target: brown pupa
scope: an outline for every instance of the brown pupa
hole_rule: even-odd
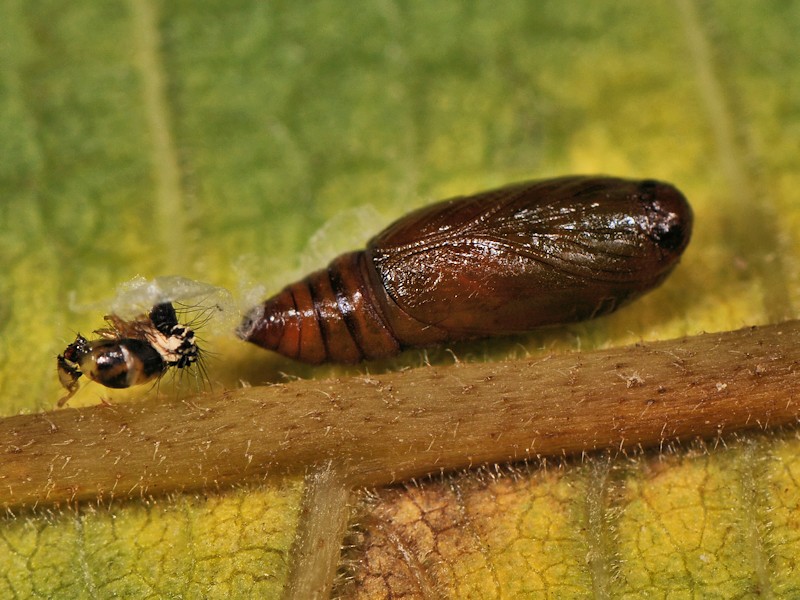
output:
[[[349,363],[393,355],[404,349],[472,338],[524,332],[543,326],[572,322],[607,314],[657,286],[673,270],[690,239],[693,216],[685,197],[672,185],[651,180],[636,181],[602,176],[569,176],[556,179],[526,182],[474,195],[449,199],[416,210],[396,221],[368,242],[366,249],[341,255],[324,268],[289,286],[251,311],[237,330],[241,338],[306,363],[336,362]]]

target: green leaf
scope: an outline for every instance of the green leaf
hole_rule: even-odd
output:
[[[795,41],[800,11],[793,3],[565,3],[516,1],[447,3],[154,2],[62,3],[12,0],[0,5],[0,330],[0,410],[7,415],[52,409],[60,394],[53,360],[75,334],[98,328],[116,285],[135,277],[177,274],[232,289],[244,306],[340,251],[358,247],[392,217],[432,200],[523,179],[581,172],[666,179],[678,185],[692,201],[696,216],[695,237],[679,269],[662,288],[622,312],[592,323],[517,339],[455,346],[459,359],[500,358],[523,351],[600,347],[796,318],[800,301],[800,173],[798,157],[800,75]],[[505,595],[588,597],[798,595],[800,442],[789,432],[744,440],[727,448],[685,450],[609,462],[602,458],[492,478],[473,473],[441,483],[383,491],[361,504],[355,549],[347,554],[349,574],[338,586],[342,594],[439,593],[453,597]],[[9,516],[0,526],[0,597],[277,597],[287,579],[303,489],[297,480],[273,480],[259,487],[67,510]],[[207,339],[214,385],[275,382],[281,376],[325,376],[336,369],[309,370],[222,336]],[[73,405],[117,402],[149,392],[118,394],[86,385]],[[381,215],[367,231],[356,225],[352,210],[367,205]],[[308,251],[312,234],[334,219],[328,234]],[[396,365],[419,365],[421,353],[408,353]],[[447,362],[448,353],[431,351],[430,360]]]

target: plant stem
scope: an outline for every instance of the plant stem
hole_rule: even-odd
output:
[[[138,403],[94,406],[0,419],[0,504],[9,509],[90,499],[126,498],[226,486],[274,474],[299,473],[328,461],[352,485],[379,485],[423,475],[489,463],[518,461],[548,455],[574,454],[604,448],[626,449],[650,447],[730,432],[796,423],[800,412],[800,321],[605,350],[500,362],[422,368],[384,375],[298,381],[289,384],[220,391],[177,403],[154,399]]]

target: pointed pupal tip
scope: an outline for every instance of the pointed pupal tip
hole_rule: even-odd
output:
[[[265,308],[264,304],[259,304],[246,313],[236,330],[236,334],[240,339],[253,342],[254,341],[253,336],[256,335],[259,328],[259,324],[263,323]]]
[[[298,356],[300,337],[303,319],[309,317],[296,309],[296,302],[291,291],[288,288],[261,303],[247,313],[241,323],[238,332],[240,338],[268,350],[276,351],[287,356],[294,357]]]

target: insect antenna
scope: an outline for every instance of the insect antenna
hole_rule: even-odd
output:
[[[216,315],[224,310],[220,304],[206,305],[201,301],[194,304],[186,304],[174,302],[173,304],[176,308],[176,312],[180,315],[181,321],[188,327],[195,330],[204,328],[207,324],[215,319]]]

